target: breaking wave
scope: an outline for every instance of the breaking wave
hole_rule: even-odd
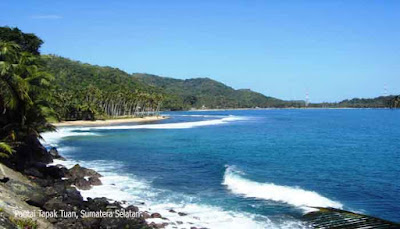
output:
[[[94,169],[104,176],[100,178],[103,185],[99,186],[94,186],[89,190],[80,190],[82,196],[86,199],[88,198],[105,197],[111,200],[123,202],[126,205],[133,204],[139,207],[141,211],[160,213],[164,219],[156,218],[151,218],[147,219],[148,223],[168,223],[165,229],[182,228],[190,228],[195,227],[199,228],[222,229],[245,229],[250,228],[257,229],[272,228],[270,229],[280,228],[284,229],[303,228],[308,228],[303,222],[292,219],[283,219],[279,222],[271,221],[268,217],[260,215],[243,212],[225,210],[217,206],[201,203],[195,198],[178,193],[155,188],[151,186],[151,182],[138,178],[131,174],[125,174],[117,171],[123,170],[123,164],[116,161],[77,161],[69,160],[65,161],[55,160],[53,164],[62,164],[69,168],[78,163],[85,167]],[[185,213],[184,217],[179,215],[180,212]]]
[[[298,187],[283,186],[270,183],[261,183],[249,180],[243,177],[244,173],[232,166],[227,166],[222,184],[226,186],[232,193],[244,196],[244,197],[275,201],[289,204],[303,209],[307,211],[314,210],[309,207],[325,207],[342,208],[343,206],[341,203],[331,200],[313,191],[304,190]]]
[[[79,130],[85,130],[83,131],[94,130],[114,130],[137,129],[184,129],[198,127],[202,126],[219,125],[224,124],[235,121],[244,120],[246,119],[242,117],[233,116],[229,116],[220,119],[216,119],[200,121],[188,122],[171,123],[159,124],[155,124],[133,125],[129,125],[107,126],[89,127],[83,128],[79,128]]]

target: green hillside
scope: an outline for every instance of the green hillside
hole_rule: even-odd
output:
[[[398,94],[397,96],[393,95],[388,95],[390,96],[381,96],[374,98],[358,98],[348,99],[335,103],[320,103],[310,104],[310,107],[320,107],[341,108],[399,108],[400,106],[400,97]]]
[[[119,69],[110,67],[103,67],[84,63],[53,55],[43,55],[42,57],[46,64],[46,71],[53,75],[55,79],[54,83],[60,88],[68,90],[79,90],[84,89],[91,85],[106,91],[129,90],[141,90],[149,92],[155,92],[157,89],[131,77],[131,75]]]
[[[170,109],[178,108],[170,105],[175,104],[182,104],[182,108],[207,108],[211,109],[220,108],[239,108],[270,107],[285,107],[293,105],[300,105],[300,104],[288,102],[271,97],[268,97],[260,93],[255,92],[248,89],[244,89],[236,90],[224,84],[208,78],[198,78],[182,80],[146,74],[133,74],[134,78],[139,80],[144,83],[161,88],[166,93],[172,95],[171,100],[166,101],[165,108]]]
[[[46,64],[46,71],[55,77],[54,83],[57,90],[72,94],[81,94],[91,88],[99,89],[105,94],[119,91],[123,91],[127,93],[133,93],[138,91],[153,94],[161,94],[163,98],[161,109],[168,110],[179,110],[208,108],[206,109],[229,108],[277,107],[300,106],[301,102],[293,103],[266,96],[260,93],[254,92],[248,89],[236,90],[224,84],[208,78],[199,78],[183,80],[163,77],[146,74],[129,74],[117,68],[103,67],[84,63],[53,55],[46,55],[42,57]]]

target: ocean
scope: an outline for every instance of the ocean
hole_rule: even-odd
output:
[[[193,227],[220,228],[305,228],[309,226],[301,220],[302,216],[316,207],[333,207],[370,215],[397,222],[400,220],[400,110],[378,109],[272,109],[264,110],[191,111],[185,112],[165,112],[169,119],[156,122],[113,126],[81,127],[64,127],[55,132],[42,134],[47,147],[56,146],[61,154],[69,160],[63,163],[69,167],[77,163],[96,170],[103,174],[102,185],[80,193],[85,197],[104,197],[137,205],[142,210],[157,212],[170,220],[167,228],[188,228]]]

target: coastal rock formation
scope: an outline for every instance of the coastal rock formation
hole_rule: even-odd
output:
[[[53,147],[49,150],[49,154],[53,157],[51,158],[61,160],[67,160],[59,154],[57,148]]]
[[[27,211],[32,212],[41,210],[38,207],[33,205],[33,202],[36,202],[35,205],[40,205],[45,197],[40,194],[43,193],[43,189],[39,186],[20,173],[15,171],[4,165],[0,164],[2,168],[0,172],[2,176],[8,177],[8,182],[0,182],[0,225],[3,228],[17,228],[15,225],[15,221],[21,220],[16,214],[19,212]],[[55,228],[51,223],[44,219],[33,215],[30,219],[36,223],[34,224],[40,228]],[[19,222],[23,224],[23,220]]]
[[[21,171],[32,166],[32,164],[38,163],[42,163],[47,164],[53,162],[53,158],[47,150],[42,145],[35,135],[28,136],[23,140],[24,144],[19,144],[21,145],[14,150],[19,153],[14,157],[12,159],[10,165],[14,164],[17,170]]]
[[[152,215],[151,213],[151,218],[162,218],[161,214],[157,213],[153,213]]]
[[[161,213],[140,212],[138,206],[130,205],[124,208],[122,205],[127,203],[113,202],[106,198],[88,198],[85,202],[78,189],[85,190],[89,189],[94,185],[101,185],[100,174],[94,170],[82,167],[78,164],[69,169],[61,165],[48,165],[42,161],[31,160],[30,167],[24,167],[21,174],[0,163],[5,173],[1,173],[2,182],[0,182],[0,228],[17,228],[16,223],[27,227],[50,228],[138,228],[136,229],[164,228],[174,222],[164,222],[170,220],[162,217]],[[15,215],[15,209],[30,211],[37,211],[58,212],[65,211],[75,215],[77,217],[67,217],[60,215],[53,217],[46,218],[35,216],[26,218]],[[116,211],[134,213],[135,217],[97,217],[82,215],[82,212],[113,212]],[[52,149],[51,157],[61,157],[55,148]],[[146,222],[146,219],[162,220],[163,221]],[[185,213],[172,211],[182,216],[188,215]]]
[[[96,186],[98,185],[102,185],[102,184],[101,180],[97,177],[90,177],[89,180],[90,185]]]
[[[95,171],[94,170],[82,167],[78,164],[76,164],[76,165],[67,171],[65,173],[65,177],[68,178],[69,182],[74,185],[79,189],[84,190],[88,190],[90,189],[92,185],[100,185],[102,184],[100,180],[101,174],[100,174]]]
[[[0,164],[2,168],[0,175],[2,182],[0,182],[0,228],[17,228],[16,224],[29,228],[35,227],[42,228],[153,228],[146,223],[143,216],[138,214],[139,208],[135,206],[131,205],[125,208],[118,202],[111,202],[105,198],[89,198],[85,201],[78,190],[74,186],[81,189],[89,189],[93,185],[101,185],[100,174],[93,170],[76,165],[69,170],[62,165],[48,166],[45,161],[49,162],[54,157],[60,158],[54,147],[50,160],[42,160],[31,159],[29,168],[25,163],[21,174],[3,164]],[[77,217],[66,217],[59,214],[54,217],[46,218],[35,216],[23,217],[16,214],[16,210],[34,212],[45,211],[50,212],[57,211],[73,212]],[[117,210],[127,212],[136,212],[138,217],[82,217],[81,212],[108,212]]]
[[[70,169],[69,170],[69,174],[66,176],[73,179],[76,178],[93,177],[98,177],[96,178],[102,177],[100,174],[95,171],[91,169],[89,169],[82,167],[78,164],[77,164]]]

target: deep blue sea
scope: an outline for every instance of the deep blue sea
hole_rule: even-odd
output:
[[[151,212],[159,212],[170,220],[169,227],[188,228],[195,226],[211,228],[304,228],[308,226],[300,220],[303,214],[312,211],[312,207],[335,207],[371,215],[398,222],[400,221],[400,110],[378,109],[273,109],[267,110],[173,112],[163,113],[171,118],[159,122],[100,127],[76,127],[60,128],[58,133],[43,133],[47,146],[54,145],[69,160],[63,163],[69,166],[77,163],[96,169],[104,175],[103,185],[81,193],[85,196],[104,196],[116,200],[125,200]],[[188,215],[179,216],[177,211]]]

